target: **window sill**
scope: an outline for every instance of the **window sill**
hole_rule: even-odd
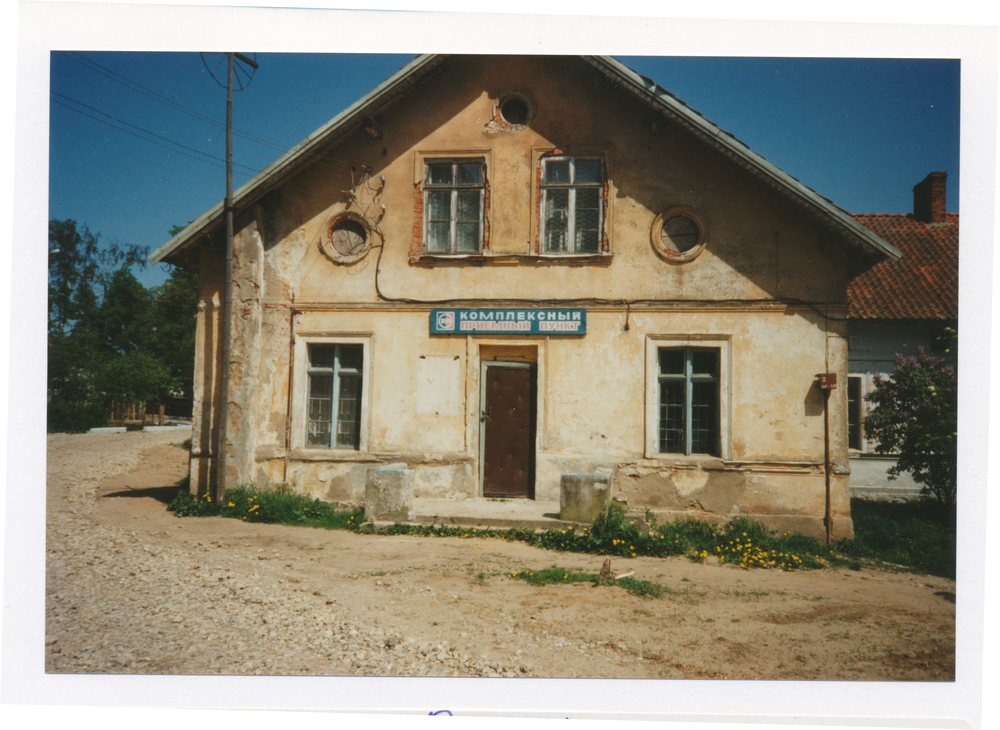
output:
[[[584,265],[610,266],[613,257],[612,253],[594,254],[497,254],[486,253],[466,254],[424,253],[418,256],[411,256],[408,262],[412,265],[428,267],[441,266],[482,266],[486,265],[497,266],[525,265],[530,266],[546,266],[557,264],[577,266]]]
[[[715,456],[698,454],[689,455],[668,453],[655,453],[646,456],[639,465],[644,466],[662,467],[666,466],[679,469],[725,470],[727,463],[723,458]]]
[[[363,451],[317,447],[298,447],[291,450],[290,458],[303,461],[326,461],[359,462],[380,461],[379,456]]]

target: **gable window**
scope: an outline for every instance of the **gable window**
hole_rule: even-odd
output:
[[[360,449],[364,349],[362,344],[310,343],[308,347],[307,379],[308,383],[307,427],[306,444],[311,447],[356,450]]]
[[[720,351],[716,348],[694,347],[659,347],[658,352],[658,374],[659,396],[658,449],[660,453],[720,455]]]
[[[552,156],[541,160],[541,230],[542,252],[557,254],[600,254],[602,241],[604,197],[604,170],[603,159],[596,157]]]
[[[426,161],[424,175],[424,248],[427,253],[448,254],[473,253],[481,252],[483,247],[485,174],[483,159]]]

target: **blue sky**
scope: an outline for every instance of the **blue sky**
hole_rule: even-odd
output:
[[[948,171],[948,211],[959,211],[960,61],[954,60],[904,59],[758,58],[619,56],[624,63],[653,80],[763,156],[849,212],[912,212],[912,187],[931,171]],[[225,191],[225,89],[213,79],[199,53],[98,52],[52,51],[50,78],[49,218],[71,218],[101,234],[103,240],[156,248],[167,241],[170,227],[190,221],[221,200]],[[259,66],[247,88],[234,94],[234,183],[237,187],[404,65],[414,55],[261,53],[256,56]],[[149,286],[163,282],[167,266],[148,267],[139,278]],[[222,55],[206,58],[213,65]]]

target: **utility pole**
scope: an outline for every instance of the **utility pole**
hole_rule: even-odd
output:
[[[234,58],[250,66],[255,70],[259,67],[255,61],[240,53],[228,52],[227,57],[226,146],[226,194],[224,204],[226,239],[225,285],[222,311],[221,386],[218,428],[218,439],[215,451],[216,455],[216,480],[213,498],[217,504],[221,504],[226,490],[226,452],[231,355],[233,276],[233,195],[232,168],[233,153],[232,144],[232,110]]]

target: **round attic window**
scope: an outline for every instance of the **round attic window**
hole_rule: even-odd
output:
[[[500,110],[502,116],[505,121],[512,125],[522,125],[526,122],[528,115],[528,105],[524,100],[516,96],[508,97],[501,105]]]
[[[654,248],[662,257],[671,262],[684,262],[692,260],[701,253],[707,242],[707,226],[703,217],[693,209],[683,206],[675,206],[661,213],[654,221],[651,231],[651,241]]]
[[[509,129],[523,129],[529,124],[535,113],[535,104],[530,95],[520,90],[511,90],[500,96],[494,108],[494,121],[503,127]]]
[[[360,259],[367,253],[371,246],[371,234],[366,222],[361,216],[348,212],[332,215],[326,226],[326,234],[321,241],[321,248],[326,255],[336,262],[344,264],[351,263]]]

